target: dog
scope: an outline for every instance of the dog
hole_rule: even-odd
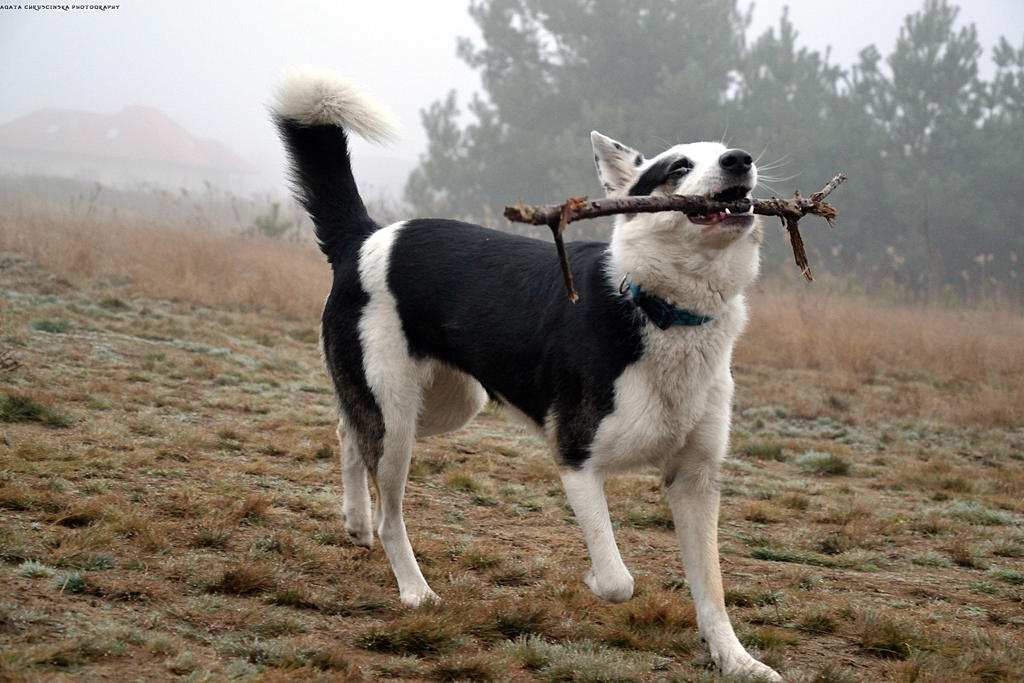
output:
[[[734,386],[730,368],[732,348],[748,320],[743,291],[757,278],[762,231],[754,214],[686,215],[674,212],[617,216],[610,243],[572,242],[566,245],[580,299],[573,304],[565,294],[555,249],[546,242],[448,219],[414,219],[383,227],[370,218],[358,191],[350,163],[348,134],[380,142],[395,136],[396,126],[389,112],[351,82],[330,71],[304,67],[282,78],[270,111],[290,159],[295,192],[314,222],[316,237],[333,270],[333,284],[322,315],[322,352],[338,399],[345,527],[355,545],[372,547],[374,530],[367,474],[377,486],[376,531],[396,577],[402,604],[414,607],[437,598],[420,571],[403,521],[403,496],[415,439],[461,428],[492,399],[536,429],[552,449],[569,502],[582,529],[593,565],[583,579],[596,596],[615,603],[630,599],[635,585],[615,543],[603,487],[606,476],[653,465],[658,469],[673,518],[701,634],[721,672],[781,681],[777,673],[748,654],[736,637],[725,608],[717,546],[719,467],[726,454]],[[691,194],[727,201],[749,196],[757,181],[757,168],[749,154],[711,141],[677,145],[651,158],[596,131],[590,134],[597,174],[609,197]]]

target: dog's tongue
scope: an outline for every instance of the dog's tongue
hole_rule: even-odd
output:
[[[725,219],[728,214],[724,212],[717,212],[705,215],[700,215],[688,216],[689,220],[693,223],[706,225],[718,222]]]

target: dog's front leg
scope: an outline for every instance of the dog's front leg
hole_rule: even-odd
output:
[[[585,582],[598,597],[613,602],[624,602],[632,596],[634,581],[622,560],[614,538],[603,487],[603,477],[585,468],[578,470],[564,469],[560,474],[570,504],[580,525],[591,557],[592,567],[585,577]]]
[[[774,681],[783,680],[776,672],[749,655],[736,636],[725,608],[723,587],[719,560],[717,536],[720,495],[717,480],[720,461],[724,455],[728,418],[723,425],[705,423],[692,432],[686,446],[678,458],[670,462],[665,472],[666,494],[672,513],[688,583],[695,605],[699,631],[709,648],[712,658],[723,674],[751,677]]]

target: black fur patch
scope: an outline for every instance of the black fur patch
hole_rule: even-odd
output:
[[[671,156],[657,161],[641,174],[629,191],[629,196],[646,196],[652,194],[654,190],[664,185],[669,181],[671,168],[679,162],[687,162],[686,157],[678,156]],[[691,163],[687,168],[692,167]]]
[[[334,283],[322,314],[322,340],[325,360],[345,422],[349,438],[354,438],[362,458],[371,473],[376,474],[377,464],[382,453],[384,430],[383,414],[366,380],[361,342],[359,338],[358,325],[363,309],[370,299],[359,283],[356,254],[354,251],[345,261],[335,265]]]
[[[395,298],[412,355],[439,360],[475,377],[489,393],[512,405],[541,427],[552,410],[557,417],[558,452],[563,465],[580,466],[586,459],[598,425],[614,408],[613,381],[642,354],[642,321],[629,299],[618,295],[605,274],[608,256],[606,243],[572,242],[567,247],[581,301],[572,305],[564,291],[556,252],[548,243],[449,220],[413,220],[399,231],[391,252],[388,284]]]
[[[295,193],[313,220],[317,239],[329,262],[334,263],[340,258],[339,252],[351,246],[352,241],[359,243],[378,226],[368,215],[360,196],[352,173],[348,151],[347,135],[342,128],[327,125],[303,126],[292,120],[277,117],[275,122],[285,145],[290,161],[290,173]]]

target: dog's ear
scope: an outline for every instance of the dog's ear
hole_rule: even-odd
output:
[[[591,139],[598,176],[609,196],[627,188],[636,176],[637,170],[644,162],[644,156],[637,151],[596,131],[591,131]]]

